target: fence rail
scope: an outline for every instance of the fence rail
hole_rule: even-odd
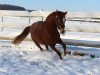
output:
[[[10,40],[14,38],[16,36],[21,33],[26,26],[30,25],[35,22],[38,21],[42,21],[46,19],[44,18],[48,17],[46,16],[52,12],[50,11],[34,11],[30,12],[26,11],[0,11],[0,33],[1,31],[0,35],[0,39],[5,39],[9,40],[8,39]],[[91,13],[79,12],[68,12],[68,14],[66,16],[67,20],[72,20],[70,21],[66,21],[66,28],[68,31],[77,32],[93,32],[100,33],[100,26],[99,24],[100,20],[99,22],[100,18],[100,12]],[[82,21],[93,21],[91,20],[96,21],[98,21],[98,25],[97,23],[91,24],[93,23],[87,23],[75,22],[75,23],[71,21],[79,21],[77,20]],[[84,45],[84,43],[81,44]],[[100,45],[99,46],[100,48]]]
[[[32,12],[26,11],[12,11],[4,10],[0,10],[0,28],[3,28],[1,29],[6,28],[23,28],[27,26],[32,24],[33,23],[37,21],[41,21],[45,20],[45,18],[52,12],[50,11],[30,11]],[[91,13],[87,12],[89,13],[83,12],[68,12],[66,16],[67,20],[74,21],[83,21],[88,22],[86,21],[91,22],[91,21],[94,22],[94,21],[100,23],[100,12],[95,12]],[[91,19],[92,17],[92,21]]]
[[[10,11],[6,10],[8,11],[4,10],[0,10],[0,16],[8,16],[21,17],[28,17],[26,16],[30,17],[34,16],[38,17],[36,16],[40,17],[39,16],[43,17],[47,17],[48,15],[49,14],[53,11],[30,11],[32,12],[26,11]],[[100,12],[68,12],[66,17],[69,18],[74,18],[72,17],[77,18],[75,17],[80,18],[100,18]]]

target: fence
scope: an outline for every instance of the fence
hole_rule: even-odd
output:
[[[25,11],[0,11],[0,28],[4,29],[5,28],[23,28],[27,26],[28,25],[33,24],[31,23],[41,20],[39,21],[44,20],[44,17],[38,14],[40,13],[36,12],[35,11],[30,13],[31,12]]]
[[[35,22],[37,21],[41,21],[45,20],[45,19],[48,15],[49,13],[50,15],[51,11],[34,11],[30,12],[26,11],[0,11],[0,39],[12,39],[16,36],[20,34],[26,26],[30,25]],[[91,32],[100,33],[100,24],[98,23],[87,23],[83,22],[85,23],[80,22],[66,21],[66,27],[68,31],[81,32]],[[77,21],[77,20],[81,21],[86,20],[92,21],[91,20],[99,21],[100,17],[100,13],[99,12],[95,13],[91,13],[79,12],[68,12],[68,14],[66,16],[67,20],[73,20]],[[30,39],[30,37],[26,37],[29,39]]]
[[[48,17],[46,16],[52,12],[50,11],[30,11],[32,12],[24,11],[0,11],[0,28],[3,28],[1,29],[6,28],[23,28],[37,21],[42,21],[46,19],[44,18]],[[76,20],[74,21],[78,20],[76,21],[80,20],[83,21],[83,20],[87,21],[85,20],[86,18],[90,21],[92,21],[88,19],[90,18],[97,19],[94,21],[99,21],[100,15],[100,13],[98,12],[92,13],[78,12],[68,12],[68,14],[66,16],[67,20]]]

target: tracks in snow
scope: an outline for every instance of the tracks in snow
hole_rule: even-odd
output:
[[[93,58],[96,57],[100,57],[100,48],[90,47],[79,46],[75,46],[67,45],[67,51],[69,52],[69,56],[71,54],[77,56],[86,56],[84,55],[89,56]],[[21,43],[21,44],[16,46],[11,43],[13,41],[9,40],[1,40],[0,43],[0,48],[14,49],[28,51],[37,51],[37,48],[39,50],[36,45],[32,42],[27,42],[25,41]],[[62,53],[63,51],[62,46],[60,45],[56,45],[56,47],[59,51],[60,49]],[[46,48],[43,46],[41,46],[45,48],[44,49]],[[51,49],[50,48],[50,50],[51,50]]]

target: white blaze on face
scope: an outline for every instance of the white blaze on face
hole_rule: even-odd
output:
[[[66,19],[64,16],[63,21],[64,24],[66,20]]]

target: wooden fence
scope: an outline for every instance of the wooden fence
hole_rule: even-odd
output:
[[[41,21],[45,20],[45,18],[52,12],[50,11],[34,11],[30,12],[26,11],[0,11],[0,39],[12,39],[16,36],[21,33],[26,26],[30,25],[35,22],[37,21]],[[89,22],[92,18],[92,21],[94,18],[97,22],[98,19],[98,22],[100,18],[100,14],[99,12],[93,13],[78,12],[68,12],[68,14],[66,16],[67,20],[79,20],[90,19]],[[71,26],[66,25],[69,27]],[[100,26],[98,27],[99,29],[100,27]],[[69,28],[70,29],[73,27]],[[77,27],[76,25],[75,27]],[[78,28],[79,30],[79,27]],[[13,30],[14,29],[16,30]]]
[[[36,21],[40,20],[41,21],[45,20],[45,18],[52,12],[50,11],[34,11],[28,12],[30,11],[5,11],[7,10],[3,11],[5,10],[0,10],[0,28],[3,28],[1,29],[8,27],[8,28],[12,27],[13,28],[18,28],[16,27],[22,28],[35,22]],[[89,13],[81,12],[68,12],[68,14],[66,16],[67,20],[76,20],[74,21],[79,20],[80,21],[81,20],[82,21],[87,18],[87,19],[91,19],[92,18],[97,20],[95,21],[100,21],[99,19],[100,17],[100,12]]]
[[[5,11],[7,10],[3,11],[5,10],[0,10],[0,16],[14,16],[21,17],[25,17],[29,16],[27,17],[31,16],[30,17],[34,16],[38,16],[38,17],[42,16],[43,17],[48,17],[46,16],[52,12],[53,11],[30,11],[32,12],[24,11],[7,11],[9,10]],[[70,18],[74,17],[75,18],[100,18],[100,12],[68,12],[66,17]]]
[[[0,28],[3,28],[1,29],[6,28],[22,28],[35,22],[36,21],[40,20],[41,21],[45,20],[45,18],[52,12],[50,11],[30,11],[32,12],[26,11],[5,11],[7,10],[3,11],[5,10],[0,10]],[[72,20],[77,21],[75,20],[79,21],[77,20],[81,21],[80,20],[82,21],[87,18],[87,19],[92,18],[97,20],[95,21],[100,21],[99,19],[100,17],[100,12],[89,13],[81,12],[68,12],[68,14],[66,16],[67,20]]]

